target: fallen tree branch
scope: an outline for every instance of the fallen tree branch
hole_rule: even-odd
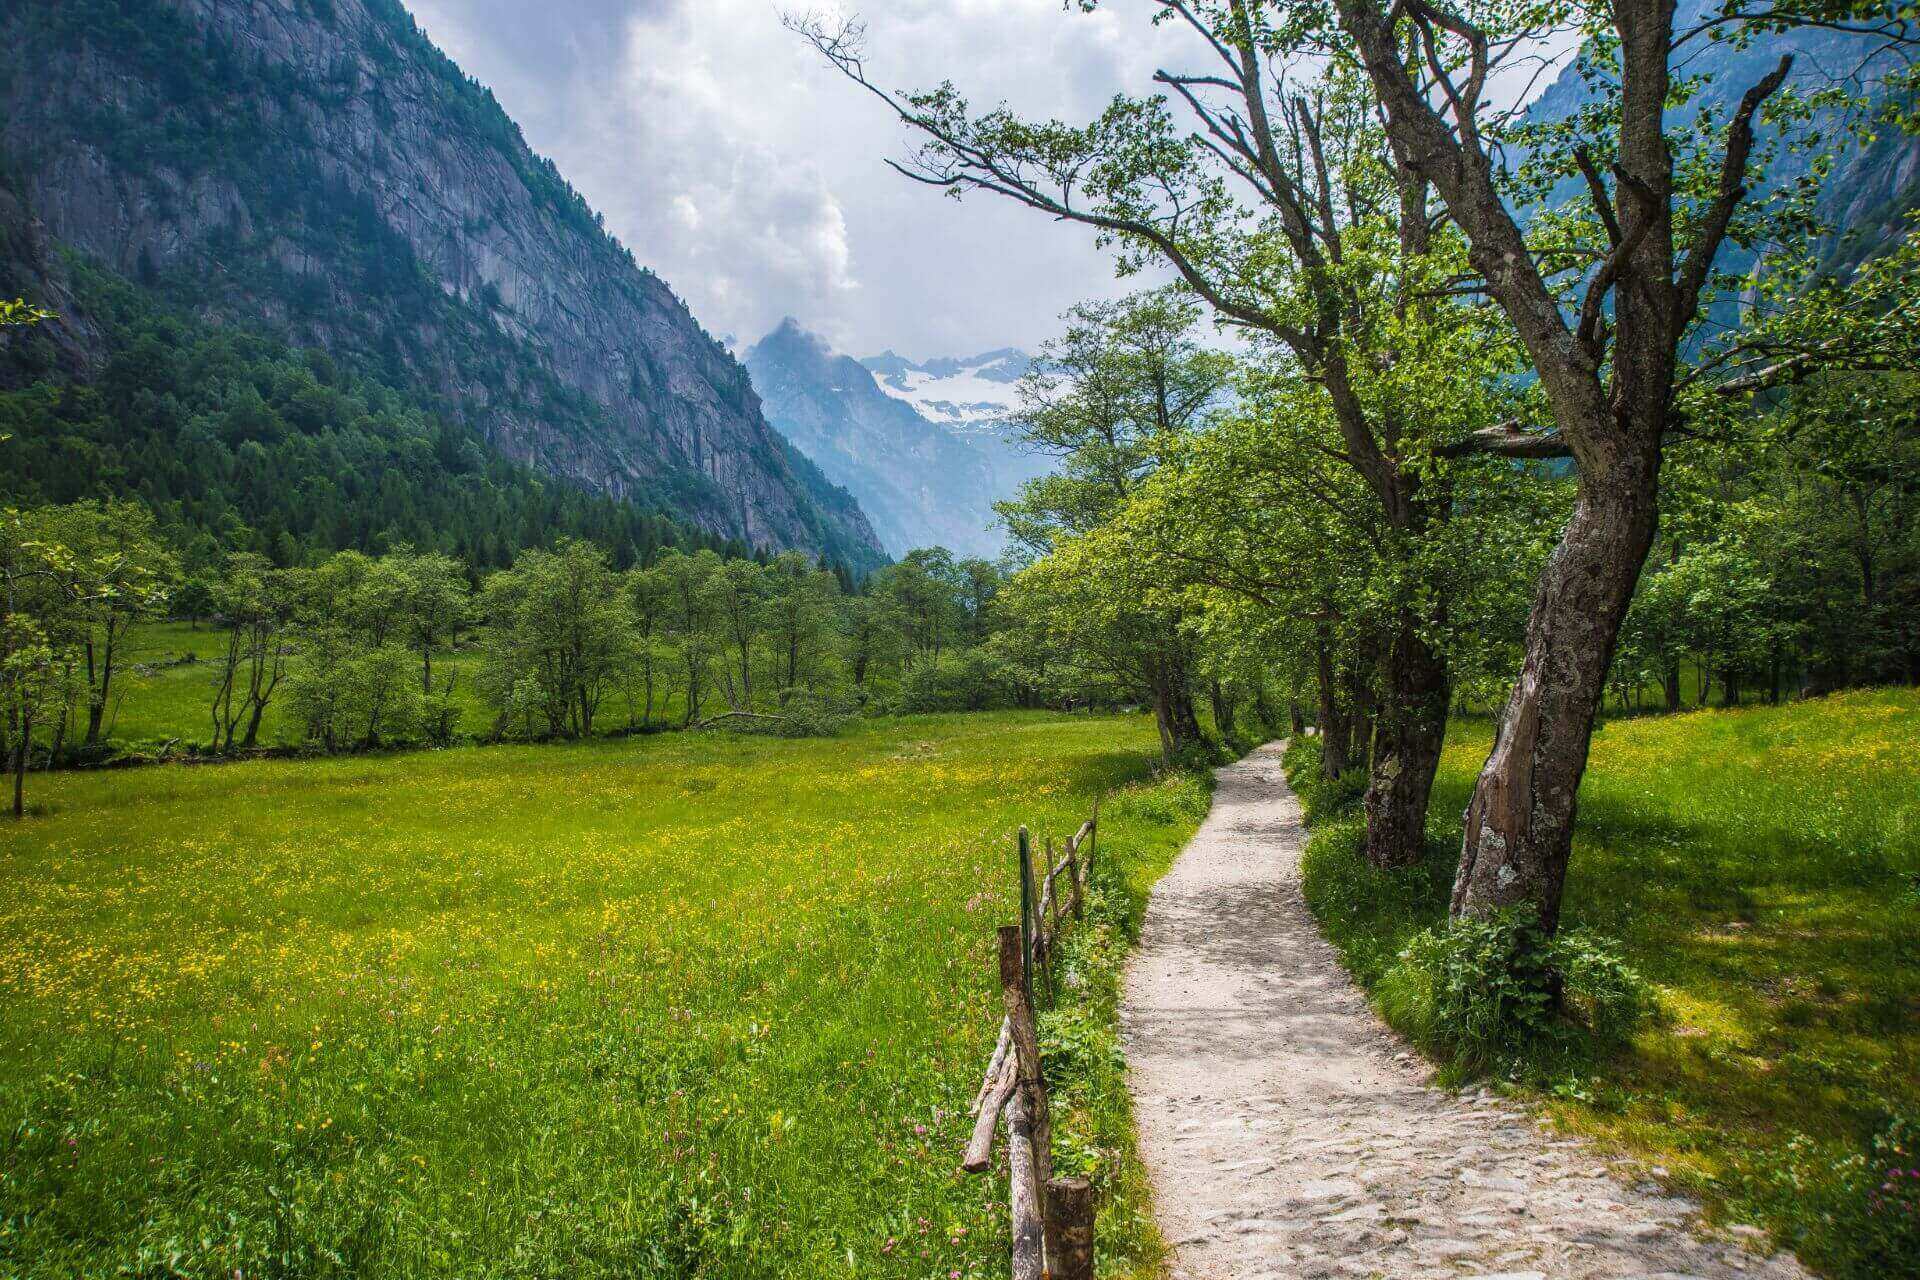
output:
[[[1010,1053],[997,1064],[997,1072],[990,1080],[977,1115],[971,1137],[964,1153],[961,1168],[968,1173],[984,1172],[990,1166],[993,1135],[1003,1111],[1014,1094],[1018,1083],[1017,1065]]]
[[[731,720],[742,719],[775,723],[791,723],[790,717],[743,711],[730,711],[698,722],[694,727],[699,730],[707,729]]]

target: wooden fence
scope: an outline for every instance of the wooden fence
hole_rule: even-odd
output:
[[[1058,997],[1057,951],[1065,929],[1084,915],[1087,886],[1097,850],[1098,801],[1089,820],[1066,842],[1063,855],[1055,862],[1051,838],[1046,842],[1044,875],[1036,885],[1032,841],[1025,826],[1018,833],[1021,922],[998,929],[997,971],[1005,1012],[997,1043],[973,1105],[975,1124],[961,1164],[965,1171],[979,1173],[989,1168],[996,1128],[1006,1130],[1011,1175],[1012,1273],[1014,1280],[1093,1280],[1095,1195],[1087,1179],[1053,1177],[1051,1163],[1050,1118],[1037,1033],[1036,996],[1051,1005]]]

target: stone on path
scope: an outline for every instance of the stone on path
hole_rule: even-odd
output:
[[[1645,1280],[1807,1280],[1797,1262],[1695,1234],[1693,1206],[1652,1184],[1621,1181],[1586,1144],[1547,1134],[1524,1108],[1485,1092],[1453,1094],[1426,1085],[1424,1063],[1379,1022],[1318,931],[1299,893],[1299,859],[1304,839],[1299,808],[1281,776],[1277,745],[1218,771],[1219,785],[1207,821],[1153,893],[1139,950],[1129,969],[1121,1017],[1142,1148],[1153,1179],[1162,1234],[1174,1244],[1176,1280],[1241,1280],[1347,1276],[1405,1280]],[[1739,1237],[1757,1249],[1765,1237],[1748,1227]]]

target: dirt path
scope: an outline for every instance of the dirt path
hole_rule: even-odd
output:
[[[1425,1085],[1427,1070],[1375,1017],[1319,932],[1300,897],[1298,863],[1304,839],[1298,804],[1280,774],[1278,747],[1268,747],[1221,771],[1210,817],[1153,893],[1142,943],[1128,974],[1122,1020],[1142,1146],[1155,1182],[1160,1226],[1174,1248],[1178,1278],[1355,1276],[1460,1278],[1719,1277],[1802,1280],[1794,1261],[1746,1252],[1739,1241],[1703,1242],[1688,1229],[1693,1206],[1608,1165],[1583,1143],[1552,1140],[1520,1107],[1483,1096],[1453,1094]]]

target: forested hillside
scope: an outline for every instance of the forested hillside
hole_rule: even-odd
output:
[[[298,348],[319,348],[348,373],[389,386],[418,409],[450,417],[498,455],[559,476],[586,490],[665,509],[714,535],[761,547],[815,550],[864,569],[881,560],[876,539],[854,502],[797,461],[764,420],[744,370],[702,330],[665,283],[636,264],[551,164],[534,155],[492,97],[430,45],[394,0],[318,0],[288,5],[236,1],[83,0],[10,6],[0,18],[0,124],[6,220],[0,291],[28,296],[58,313],[7,375],[8,383],[95,377],[118,355],[117,334],[66,281],[65,254],[116,275],[201,324],[253,328]]]
[[[94,268],[78,267],[70,294],[100,330],[106,355],[89,381],[46,380],[0,394],[0,502],[28,507],[103,497],[136,499],[151,509],[168,543],[180,549],[189,572],[216,572],[229,551],[254,552],[285,566],[348,547],[379,551],[401,545],[448,553],[477,571],[505,566],[518,551],[568,536],[592,538],[625,565],[650,560],[661,547],[710,548],[741,557],[753,549],[636,503],[588,491],[492,451],[452,419],[422,409],[416,398],[362,374],[318,349],[295,350],[276,340],[232,326],[211,326],[158,307],[150,295]],[[15,333],[4,356],[44,366],[59,355],[45,331]]]

